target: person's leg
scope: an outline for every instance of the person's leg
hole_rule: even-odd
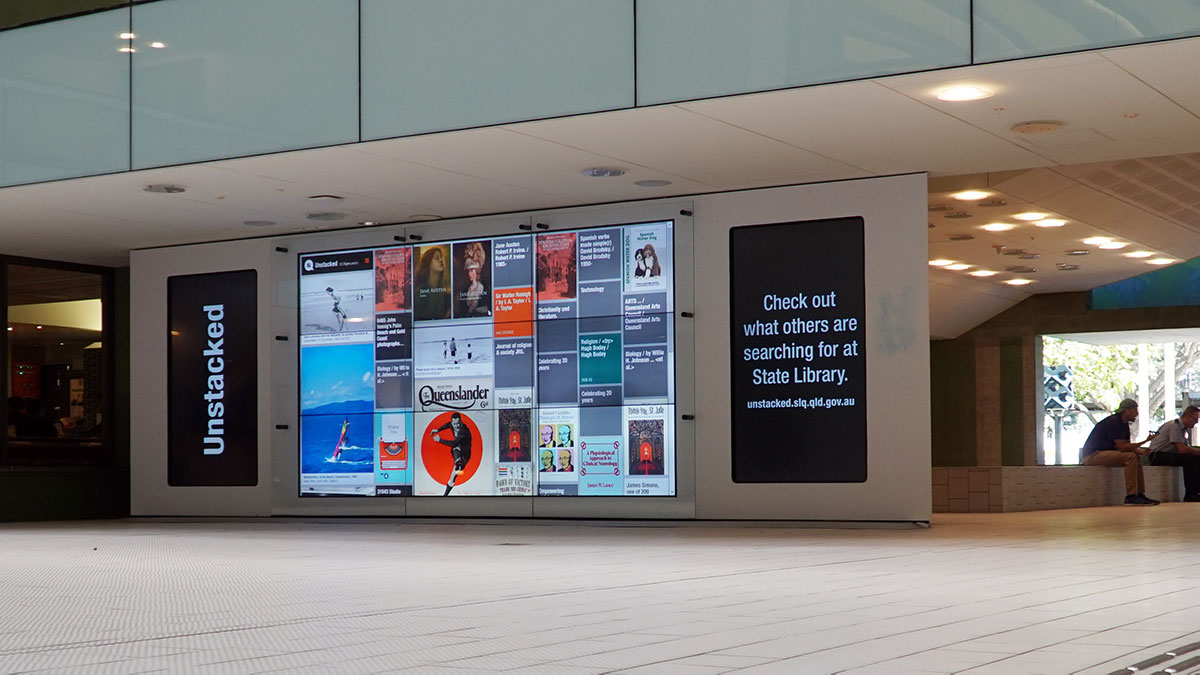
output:
[[[1099,451],[1089,455],[1082,460],[1082,464],[1090,466],[1123,467],[1124,471],[1124,481],[1127,496],[1140,495],[1144,489],[1144,480],[1138,454],[1115,451]]]
[[[1177,466],[1182,468],[1185,486],[1185,498],[1193,496],[1200,496],[1200,455],[1181,454],[1174,452],[1156,452],[1149,455],[1151,465],[1160,466]]]

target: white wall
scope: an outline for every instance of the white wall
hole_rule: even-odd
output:
[[[532,517],[602,517],[925,521],[931,516],[930,477],[927,250],[924,175],[911,175],[502,216],[291,237],[138,251],[131,258],[133,348],[131,508],[134,515],[462,515]],[[296,253],[391,244],[396,236],[419,234],[429,240],[468,235],[519,232],[518,225],[546,224],[555,229],[668,218],[677,220],[677,310],[695,312],[694,320],[676,316],[677,414],[695,414],[695,422],[677,418],[677,498],[426,498],[298,498]],[[859,215],[865,219],[867,316],[868,481],[860,484],[735,484],[731,482],[728,231],[730,227]],[[253,268],[259,270],[260,485],[250,488],[174,488],[166,486],[166,278],[171,275]],[[836,445],[837,439],[800,438],[794,442]]]

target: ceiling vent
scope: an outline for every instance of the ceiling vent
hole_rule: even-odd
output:
[[[1200,153],[1125,160],[1113,163],[1077,179],[1082,183],[1160,217],[1200,233]]]

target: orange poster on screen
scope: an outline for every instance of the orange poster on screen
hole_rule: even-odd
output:
[[[533,291],[531,287],[500,289],[495,291],[494,300],[494,338],[531,336],[533,331],[532,325],[533,313]]]

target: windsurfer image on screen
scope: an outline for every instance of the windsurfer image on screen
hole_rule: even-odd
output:
[[[331,459],[334,461],[339,461],[342,453],[342,448],[345,442],[349,426],[349,419],[345,417],[341,430],[339,439],[336,445]]]
[[[335,294],[333,287],[327,287],[325,290],[331,297],[333,301],[333,306],[332,310],[338,325],[338,331],[343,331],[347,316],[345,310],[340,307],[341,297]]]
[[[449,447],[454,464],[443,496],[448,496],[455,484],[457,477],[462,473],[471,457],[472,445],[472,439],[471,432],[463,422],[460,413],[456,412],[451,415],[450,423],[445,424],[430,432],[432,438],[438,442]],[[441,436],[441,432],[448,429],[452,430],[453,436],[449,441]]]

